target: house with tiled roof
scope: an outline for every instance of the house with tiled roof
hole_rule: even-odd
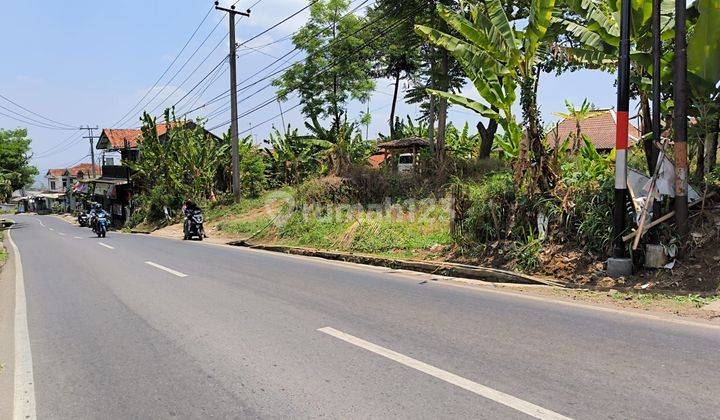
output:
[[[141,158],[139,146],[142,142],[142,130],[138,128],[132,129],[126,129],[104,128],[101,133],[95,147],[102,153],[102,176],[80,187],[84,191],[92,195],[94,200],[102,204],[111,214],[115,225],[121,225],[127,221],[131,213],[130,204],[133,196],[138,192],[132,182],[133,171],[125,163],[136,162]],[[169,128],[173,125],[163,124],[157,124],[157,132],[161,141],[167,140]],[[205,129],[205,137],[219,142],[223,140]],[[191,121],[179,123],[188,128],[195,128],[196,124]]]
[[[593,115],[584,120],[580,121],[580,132],[585,135],[600,153],[608,153],[614,149],[616,140],[616,134],[617,118],[615,110],[611,109],[602,109],[596,111]],[[566,118],[557,123],[547,134],[548,139],[553,145],[555,141],[562,143],[577,132],[577,120],[573,118]],[[637,143],[642,136],[641,132],[634,124],[629,123],[628,144],[631,147]]]
[[[127,167],[122,166],[122,162],[136,162],[139,158],[138,151],[138,147],[142,140],[142,132],[140,128],[130,129],[122,129],[104,128],[101,133],[95,148],[101,150],[104,156],[114,156],[119,158],[117,166],[113,160],[112,163],[103,165],[103,177],[128,179],[130,175]],[[157,132],[160,139],[164,140],[167,136],[169,124],[157,124]],[[206,135],[220,142],[221,139],[209,131],[205,130]],[[193,129],[195,127],[195,123],[191,121],[181,123]],[[108,162],[104,158],[102,162]]]
[[[72,180],[67,168],[54,168],[48,170],[45,176],[47,182],[48,190],[54,192],[65,192],[70,184]]]
[[[52,168],[47,171],[45,177],[47,181],[47,190],[42,192],[42,196],[50,201],[49,207],[54,207],[55,204],[59,205],[65,210],[74,208],[75,202],[72,195],[67,192],[73,188],[77,181],[84,180],[88,180],[101,176],[101,166],[90,163],[82,163],[69,168]],[[95,174],[93,176],[93,166],[95,170]]]
[[[91,163],[82,163],[67,169],[70,176],[73,180],[80,180],[89,179],[95,177],[100,177],[102,174],[102,167],[99,165],[94,165]]]

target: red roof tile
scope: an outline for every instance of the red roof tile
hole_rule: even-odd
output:
[[[67,169],[70,175],[77,177],[79,172],[81,172],[86,176],[92,174],[92,163],[82,163]],[[96,175],[101,175],[102,167],[98,165],[95,165],[95,169]]]
[[[386,156],[382,154],[377,154],[379,155],[374,155],[370,156],[368,161],[371,167],[375,168],[379,168],[382,163],[386,160]]]
[[[603,150],[613,149],[615,146],[616,116],[614,110],[604,110],[597,115],[580,122],[581,131],[592,142],[596,149]],[[548,133],[549,139],[554,139],[556,132],[560,143],[568,138],[570,134],[576,132],[576,121],[573,117],[562,121]],[[630,122],[629,129],[629,145],[636,143],[642,135],[639,129]]]
[[[101,144],[105,145],[104,149],[122,149],[126,147],[131,148],[137,148],[137,141],[141,136],[143,132],[139,129],[109,129],[105,128],[102,132],[98,144],[99,149]],[[161,136],[167,132],[167,124],[157,124],[158,135]]]

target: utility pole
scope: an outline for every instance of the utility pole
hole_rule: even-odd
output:
[[[96,176],[94,147],[93,140],[98,137],[95,137],[93,131],[99,129],[98,126],[93,127],[87,126],[79,128],[88,130],[88,136],[83,136],[83,138],[89,139],[90,148],[91,164],[91,174],[94,179]]]
[[[687,73],[686,11],[686,4],[684,0],[675,0],[675,49],[676,53],[674,67],[674,125],[675,143],[674,147],[675,165],[675,216],[677,231],[681,239],[681,249],[685,247],[688,231],[688,204],[687,200],[688,184],[687,131],[687,106],[688,96]]]
[[[627,159],[629,112],[629,87],[630,65],[630,23],[631,5],[630,0],[622,0],[620,15],[620,44],[618,74],[616,133],[615,188],[613,219],[613,258],[608,259],[607,271],[612,276],[624,276],[632,273],[632,261],[626,257],[625,246],[622,238],[626,223],[627,175]]]
[[[219,1],[215,1],[215,9],[223,11],[228,13],[229,23],[229,53],[230,75],[231,125],[232,182],[233,194],[236,201],[240,200],[239,158],[238,129],[237,89],[236,70],[236,51],[237,47],[235,37],[235,16],[238,15],[249,17],[251,13],[249,9],[245,12],[236,11],[234,4],[229,8],[219,7]]]

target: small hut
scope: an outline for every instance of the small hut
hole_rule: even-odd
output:
[[[428,140],[418,137],[410,137],[406,138],[381,142],[377,144],[378,152],[371,157],[371,165],[378,167],[381,163],[390,164],[394,172],[399,169],[403,172],[402,167],[407,167],[414,168],[418,163],[418,155],[421,150],[432,146]]]

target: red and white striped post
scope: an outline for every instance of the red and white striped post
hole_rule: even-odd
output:
[[[617,104],[616,133],[615,189],[615,199],[613,215],[613,258],[624,258],[626,253],[622,235],[625,229],[626,217],[627,182],[627,158],[629,113],[630,39],[630,0],[622,0],[621,5],[620,49],[619,54]]]

